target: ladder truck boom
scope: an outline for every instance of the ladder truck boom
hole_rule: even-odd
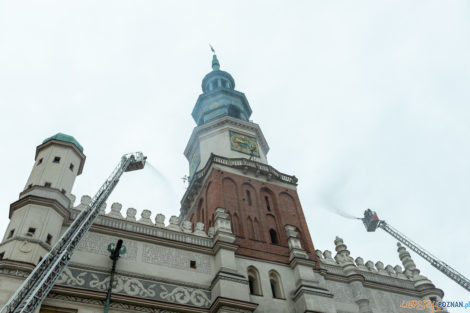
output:
[[[89,206],[80,213],[50,250],[43,258],[1,310],[0,313],[34,313],[46,297],[56,281],[70,260],[75,249],[98,216],[101,208],[117,184],[121,175],[125,172],[141,169],[145,166],[146,158],[141,152],[137,152],[123,155],[119,163],[109,177],[94,196]]]
[[[433,266],[467,290],[470,291],[470,280],[447,264],[417,244],[394,228],[385,221],[378,218],[377,213],[369,209],[364,212],[364,218],[361,219],[363,222],[368,232],[373,232],[379,227],[403,244],[422,257]]]

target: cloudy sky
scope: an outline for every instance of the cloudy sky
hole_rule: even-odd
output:
[[[35,148],[43,139],[60,131],[75,136],[84,147],[87,158],[83,174],[77,179],[74,189],[77,200],[84,194],[93,195],[111,172],[123,153],[142,150],[155,168],[126,174],[108,202],[122,202],[124,208],[150,209],[154,214],[179,215],[179,199],[186,188],[181,178],[189,171],[183,151],[195,124],[190,115],[200,91],[201,80],[210,69],[209,42],[216,48],[222,69],[231,72],[236,82],[236,89],[245,93],[253,110],[252,119],[260,125],[271,148],[268,158],[274,168],[299,177],[299,193],[316,249],[333,250],[335,235],[343,237],[353,256],[394,265],[399,264],[395,240],[381,230],[368,234],[359,221],[343,218],[332,211],[358,216],[368,207],[375,209],[382,218],[468,277],[470,273],[469,229],[470,149],[470,5],[468,1],[234,1],[230,2],[176,1],[18,1],[2,0],[0,6],[0,127],[2,176],[0,232],[6,230],[9,206],[23,189],[34,161]],[[470,301],[468,292],[413,254],[417,266],[444,291],[448,300]]]

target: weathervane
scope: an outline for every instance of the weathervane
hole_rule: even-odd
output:
[[[181,178],[184,184],[188,183],[190,181],[190,177],[191,176],[185,175]]]
[[[215,54],[215,50],[211,44],[209,44],[210,48],[213,53],[214,54]]]

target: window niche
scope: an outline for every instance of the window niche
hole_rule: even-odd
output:
[[[270,237],[272,245],[273,244],[279,244],[279,241],[277,233],[274,229],[270,229],[269,232]]]
[[[260,278],[257,269],[252,266],[248,268],[248,278],[250,293],[251,295],[262,296],[262,291]]]
[[[285,299],[284,293],[280,276],[276,271],[273,270],[269,272],[269,279],[273,298],[281,299]]]

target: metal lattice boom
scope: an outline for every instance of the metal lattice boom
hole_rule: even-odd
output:
[[[384,221],[379,219],[376,212],[369,209],[364,211],[364,217],[360,218],[363,222],[365,227],[368,232],[374,232],[377,228],[381,228],[406,246],[429,262],[433,266],[463,287],[468,291],[470,291],[470,280],[447,264],[436,257],[414,242]]]
[[[470,280],[447,264],[436,257],[402,234],[400,232],[384,221],[381,220],[378,226],[391,235],[406,246],[429,262],[433,266],[439,270],[447,276],[456,282],[470,292]]]

